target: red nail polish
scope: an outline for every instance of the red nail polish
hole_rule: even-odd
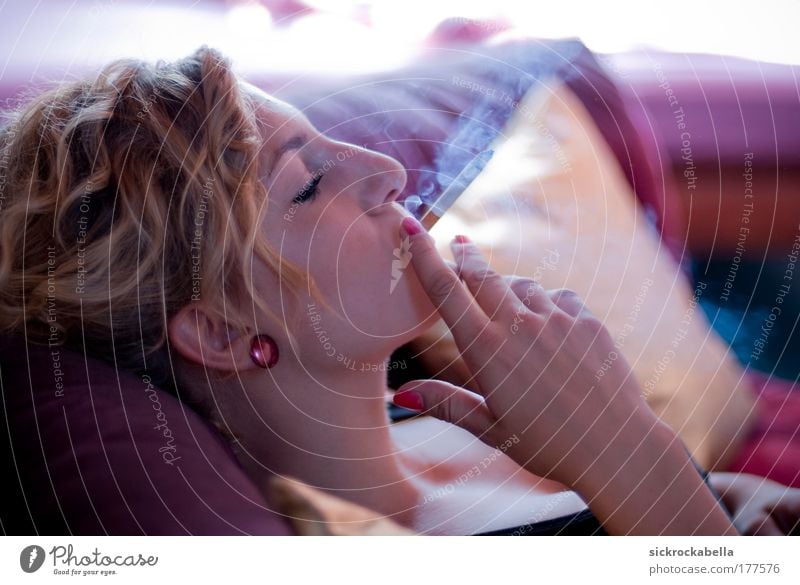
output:
[[[424,403],[421,395],[417,392],[408,390],[410,391],[402,391],[394,394],[393,399],[394,404],[408,409],[420,411],[424,409]]]
[[[406,216],[402,221],[401,224],[402,229],[406,232],[407,235],[414,235],[420,233],[423,229],[420,223],[414,218],[410,216]]]
[[[466,243],[470,242],[469,238],[465,235],[460,235],[460,234],[455,236],[455,241],[459,243]]]

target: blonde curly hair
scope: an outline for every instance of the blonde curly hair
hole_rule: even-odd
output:
[[[167,322],[178,310],[193,301],[203,300],[212,312],[241,332],[247,329],[246,309],[257,309],[279,323],[278,315],[254,292],[250,262],[257,258],[276,272],[289,287],[306,287],[315,298],[319,294],[309,275],[280,257],[259,234],[259,219],[269,201],[255,162],[263,141],[255,117],[255,104],[242,88],[228,61],[215,50],[203,46],[192,55],[172,63],[149,64],[138,60],[118,60],[105,67],[95,79],[63,83],[35,97],[8,114],[0,134],[0,331],[23,333],[35,342],[65,345],[138,373],[147,373],[156,383],[177,392],[168,353]]]

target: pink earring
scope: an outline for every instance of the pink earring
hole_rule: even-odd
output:
[[[271,368],[277,363],[279,355],[277,346],[274,340],[270,336],[263,334],[253,336],[250,349],[250,357],[255,364],[262,368]],[[269,361],[265,357],[265,349],[269,348]]]

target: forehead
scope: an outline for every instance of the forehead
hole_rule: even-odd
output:
[[[241,81],[242,91],[248,95],[256,107],[255,111],[257,118],[267,141],[273,135],[282,133],[287,126],[291,130],[296,130],[298,125],[306,127],[310,124],[303,114],[295,107],[270,95],[259,88],[245,81]]]
[[[286,143],[299,135],[308,136],[316,134],[316,130],[303,113],[293,106],[268,94],[259,88],[245,81],[241,81],[242,91],[250,97],[255,107],[255,113],[264,142],[261,152],[261,159],[266,165],[267,171],[270,172],[275,162],[275,158]]]

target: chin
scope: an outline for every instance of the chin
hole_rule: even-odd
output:
[[[400,346],[418,337],[426,332],[435,324],[439,321],[440,315],[431,307],[422,307],[418,305],[410,304],[405,304],[402,316],[398,313],[391,326],[393,332],[388,334],[393,337],[393,342]],[[401,307],[397,305],[392,305],[396,310],[401,311]]]
[[[435,309],[432,305],[428,302],[423,311],[418,311],[417,316],[416,325],[412,327],[409,333],[409,341],[423,334],[433,327],[441,318],[440,314]]]

